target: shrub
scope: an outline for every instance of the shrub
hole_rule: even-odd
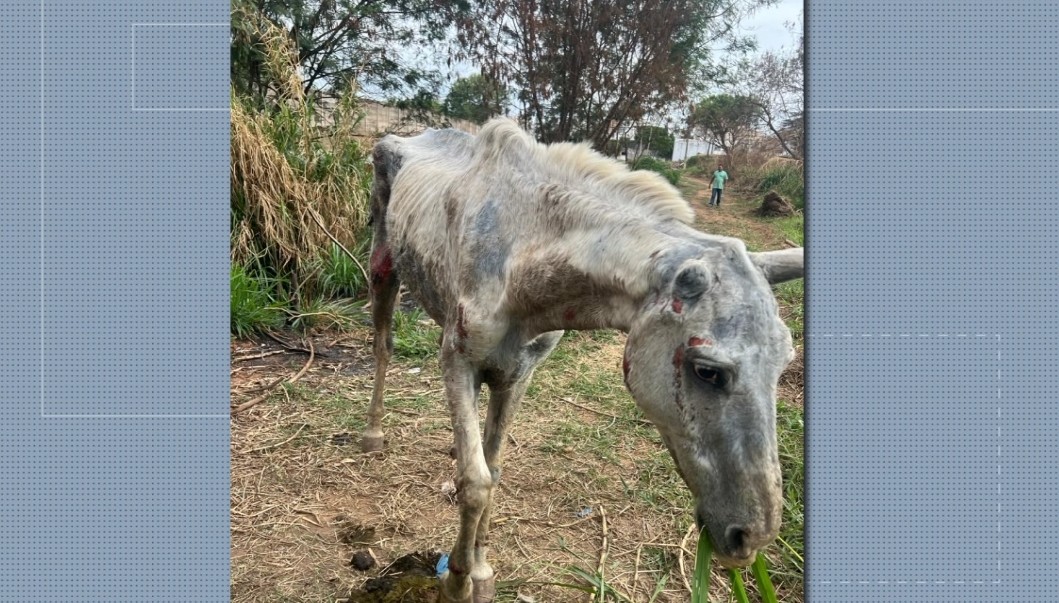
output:
[[[680,179],[680,172],[672,167],[669,162],[663,161],[653,157],[644,156],[633,162],[630,167],[634,170],[644,170],[653,171],[660,174],[674,186],[678,184]]]
[[[761,173],[756,188],[758,192],[764,194],[770,191],[775,191],[790,202],[795,208],[804,209],[804,182],[801,164],[788,163],[768,168]]]
[[[278,325],[283,318],[282,303],[278,303],[275,282],[263,277],[251,276],[244,267],[238,264],[232,264],[230,274],[230,315],[231,331],[239,336],[246,336],[254,332],[259,332]]]
[[[256,40],[276,89],[265,100],[242,98],[233,91],[231,98],[231,256],[233,268],[252,281],[271,284],[263,290],[275,293],[273,303],[282,298],[292,316],[305,311],[304,304],[318,302],[322,296],[353,296],[363,289],[365,278],[359,266],[340,251],[328,233],[348,249],[363,251],[367,240],[368,200],[371,174],[366,153],[351,133],[361,115],[351,91],[339,99],[327,119],[318,119],[316,100],[305,96],[297,71],[297,52],[288,37],[272,23],[249,12],[240,20],[245,34]],[[233,277],[233,301],[237,287],[247,282]]]

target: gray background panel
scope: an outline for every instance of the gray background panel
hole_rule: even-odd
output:
[[[228,423],[228,32],[228,3],[46,2],[0,3],[0,46],[6,82],[0,94],[0,129],[4,187],[0,187],[0,345],[3,355],[0,388],[0,601],[220,601],[228,599],[229,532]],[[220,22],[193,35],[152,39],[153,53],[187,58],[144,73],[148,102],[161,101],[170,77],[182,77],[179,101],[223,110],[210,112],[149,112],[132,110],[132,22]]]
[[[809,601],[1055,601],[1059,560],[1059,502],[1057,372],[1059,285],[1059,208],[1056,204],[1059,119],[1055,72],[1059,5],[1050,2],[808,3],[809,112],[807,422],[807,588]]]

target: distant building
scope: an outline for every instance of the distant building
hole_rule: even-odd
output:
[[[676,138],[674,142],[671,162],[684,161],[697,155],[712,155],[723,154],[719,148],[712,144],[706,141],[692,139]]]

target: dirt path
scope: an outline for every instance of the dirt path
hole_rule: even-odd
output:
[[[786,247],[784,233],[769,221],[756,217],[754,213],[761,199],[743,189],[731,184],[726,188],[719,207],[708,206],[711,192],[710,183],[705,179],[685,174],[682,178],[679,188],[692,206],[696,215],[696,226],[706,232],[743,239],[751,250],[779,249]]]

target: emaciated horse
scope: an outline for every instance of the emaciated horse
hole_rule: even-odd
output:
[[[632,170],[579,144],[540,145],[508,119],[488,122],[477,137],[450,130],[430,131],[407,139],[388,135],[375,146],[372,209],[374,236],[370,271],[376,367],[374,389],[361,446],[368,452],[383,448],[383,394],[392,345],[391,321],[401,280],[443,331],[440,358],[455,439],[461,526],[441,587],[441,600],[447,603],[484,602],[494,598],[493,571],[486,559],[492,495],[499,481],[506,433],[536,366],[554,349],[564,329],[615,329],[629,334],[623,364],[626,386],[646,417],[656,426],[696,500],[695,520],[709,533],[720,561],[728,566],[745,565],[778,534],[782,504],[775,413],[777,379],[794,354],[790,334],[781,319],[769,284],[803,276],[802,249],[750,254],[740,240],[702,233],[690,227],[692,211],[676,190],[657,174]],[[483,382],[490,390],[483,437],[478,423],[478,395]]]

